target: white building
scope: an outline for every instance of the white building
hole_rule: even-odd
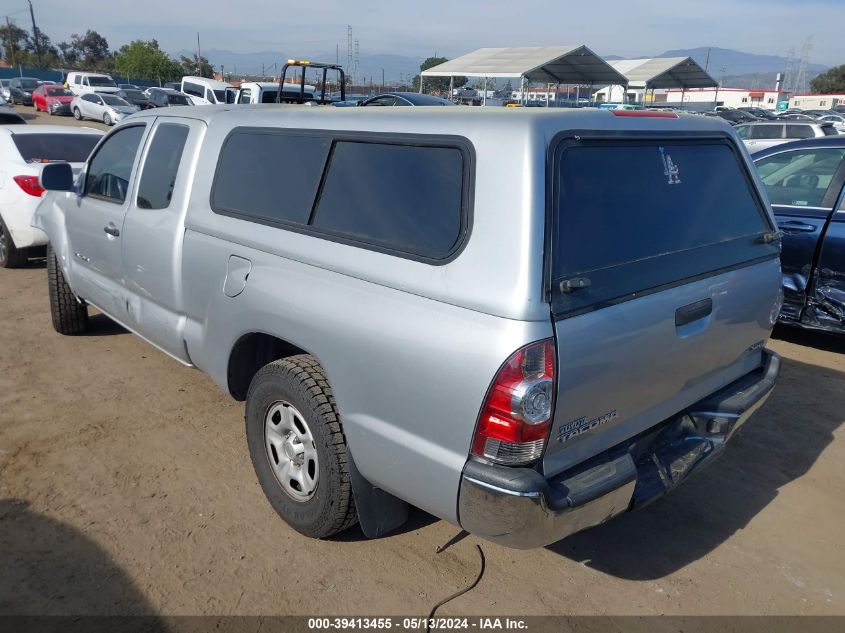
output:
[[[789,99],[789,108],[811,109],[831,109],[838,105],[845,105],[845,94],[829,94],[825,95],[795,95]]]
[[[744,107],[754,107],[775,110],[780,101],[785,101],[787,93],[774,90],[755,90],[732,88],[705,88],[685,91],[673,90],[656,91],[651,99],[647,100],[647,104],[655,105],[668,104],[680,104],[693,106],[693,109],[713,109],[717,107],[739,108]]]

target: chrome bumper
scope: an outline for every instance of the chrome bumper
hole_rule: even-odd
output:
[[[571,471],[546,479],[534,469],[504,467],[473,461],[467,461],[461,480],[459,503],[459,523],[469,532],[506,546],[517,548],[529,548],[547,545],[583,529],[602,523],[621,513],[641,507],[661,497],[720,456],[733,433],[763,404],[771,393],[780,371],[780,357],[764,349],[761,367],[644,434],[602,454]]]

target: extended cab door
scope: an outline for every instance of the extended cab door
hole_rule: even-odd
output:
[[[845,148],[825,147],[811,147],[785,150],[759,159],[756,163],[773,208],[779,228],[783,233],[783,247],[781,256],[785,301],[781,317],[787,320],[800,320],[807,301],[808,291],[818,259],[822,236],[831,217],[845,177]]]
[[[185,322],[182,298],[182,245],[184,234],[184,221],[193,178],[194,166],[205,129],[205,122],[171,117],[157,117],[139,164],[136,190],[130,198],[122,235],[122,268],[127,297],[125,319],[128,326],[161,349],[185,362],[189,362],[182,336]]]
[[[132,192],[133,178],[138,155],[146,134],[146,124],[141,123],[116,129],[98,146],[81,176],[80,191],[76,198],[67,200],[70,208],[65,210],[69,249],[68,255],[74,287],[79,296],[119,320],[125,310],[121,262],[121,237],[124,218]]]

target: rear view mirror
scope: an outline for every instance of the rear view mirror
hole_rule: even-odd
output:
[[[49,191],[74,191],[74,179],[72,169],[70,163],[51,163],[43,166],[39,177],[39,181],[42,188]]]

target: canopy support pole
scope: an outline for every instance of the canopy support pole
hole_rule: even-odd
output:
[[[422,94],[423,92],[423,83],[424,79],[422,73],[420,75],[419,89],[419,93]]]
[[[454,99],[454,77],[455,76],[451,75],[450,76],[449,101],[453,101]]]
[[[580,85],[579,83],[576,87],[576,107],[580,107]]]
[[[520,99],[519,101],[520,105],[524,105],[525,99],[525,77],[521,75],[520,80]]]
[[[484,76],[483,89],[482,102],[482,106],[486,105],[487,88],[488,82],[488,78]]]
[[[681,108],[679,109],[683,110],[684,109],[684,105],[685,95],[686,90],[685,85],[682,89],[681,106]]]

